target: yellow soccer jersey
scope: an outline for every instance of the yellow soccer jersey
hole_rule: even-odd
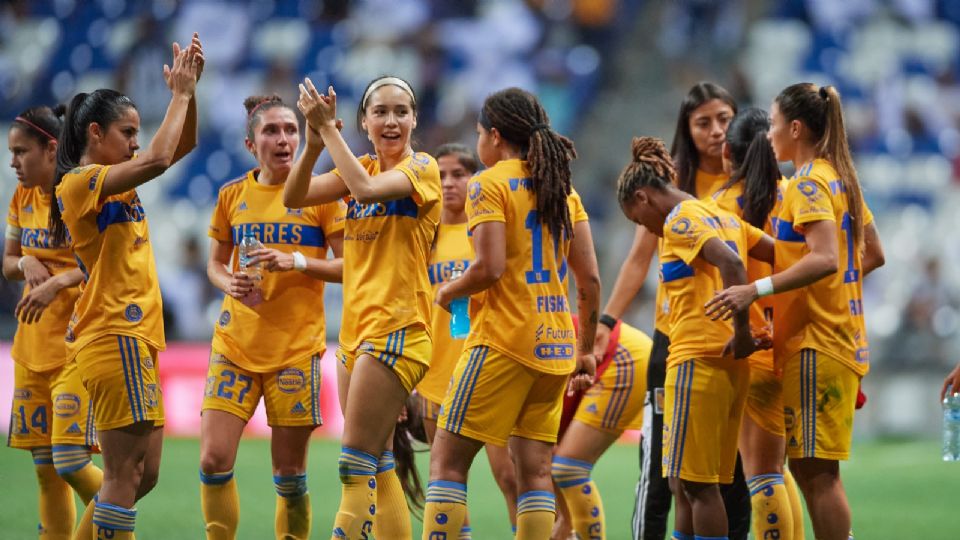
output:
[[[350,351],[356,350],[363,339],[382,336],[412,325],[421,325],[429,334],[433,301],[427,269],[441,210],[439,169],[434,158],[425,153],[415,152],[394,167],[405,174],[413,185],[414,193],[405,198],[363,205],[350,197],[345,198],[347,203],[344,244],[343,310],[340,345]],[[371,177],[381,173],[379,161],[375,157],[363,156],[358,159]]]
[[[725,185],[729,178],[725,173],[717,174],[710,174],[698,169],[696,176],[695,183],[698,197],[702,200],[706,200],[710,199]],[[655,317],[654,326],[656,330],[666,335],[669,335],[669,302],[662,287],[659,283],[655,297]],[[662,253],[662,240],[658,246],[658,253]]]
[[[325,349],[326,333],[323,299],[324,282],[297,271],[277,272],[263,271],[260,286],[263,302],[251,307],[228,295],[224,299],[220,316],[215,327],[212,347],[246,370],[257,372],[275,371]],[[216,240],[238,246],[245,233],[252,232],[264,246],[288,253],[298,251],[308,258],[326,259],[328,249],[327,237],[344,230],[345,204],[338,202],[298,209],[287,209],[282,202],[283,184],[264,185],[257,182],[258,170],[251,170],[245,176],[224,185],[220,190],[216,207],[211,219],[208,235]],[[235,252],[232,265],[233,271],[239,271],[238,258]]]
[[[39,187],[28,189],[18,185],[12,198],[7,217],[7,241],[19,242],[23,256],[33,256],[40,260],[53,276],[77,268],[77,263],[69,247],[51,245],[48,228],[51,199],[49,194],[43,193]],[[19,324],[15,335],[11,355],[16,362],[33,371],[42,372],[64,365],[66,359],[66,350],[62,344],[74,306],[80,294],[80,287],[71,287],[60,291],[37,322],[30,324]],[[29,292],[30,286],[25,284],[24,295]]]
[[[754,331],[764,330],[772,336],[773,299],[769,297],[763,297],[754,302],[751,306],[750,315],[750,325]],[[743,182],[741,181],[726,189],[722,189],[714,194],[714,200],[721,209],[742,218],[743,210]],[[762,261],[748,257],[746,263],[747,276],[750,282],[772,275],[772,266]],[[749,357],[751,367],[775,372],[773,350],[759,350]],[[775,216],[778,208],[774,206],[763,227],[764,232],[772,236],[771,221],[770,217]]]
[[[450,313],[443,309],[433,309],[431,321],[433,344],[429,370],[417,387],[418,392],[433,403],[442,403],[451,377],[464,345],[464,339],[455,340],[449,334]],[[441,223],[438,230],[436,245],[431,254],[428,274],[434,296],[439,288],[450,280],[451,273],[458,268],[465,271],[475,254],[468,239],[467,223],[449,224]]]
[[[163,350],[165,346],[161,296],[146,214],[135,189],[101,199],[102,185],[110,166],[89,165],[75,169],[64,175],[56,190],[57,200],[70,236],[71,247],[86,278],[66,335],[68,359],[75,357],[78,351],[98,337],[116,334],[139,338],[157,350]]]
[[[836,358],[862,376],[869,370],[869,352],[862,305],[862,256],[852,241],[852,224],[843,183],[833,166],[827,160],[817,159],[799,170],[784,188],[782,205],[774,222],[776,244],[775,271],[779,273],[799,261],[808,251],[803,234],[805,224],[820,221],[833,221],[837,224],[839,267],[837,272],[797,291],[774,295],[775,355],[788,359],[807,347]],[[863,212],[865,225],[874,221],[871,212],[864,203]]]
[[[506,226],[506,268],[500,279],[488,289],[471,297],[471,332],[465,347],[490,346],[531,369],[550,374],[568,374],[576,368],[575,336],[567,293],[567,256],[571,240],[556,241],[537,216],[536,201],[526,162],[516,159],[502,160],[473,178],[468,187],[467,210],[470,230],[484,222],[503,222]],[[572,223],[588,220],[578,194],[574,191],[567,200]]]
[[[735,215],[721,210],[713,201],[685,200],[673,209],[665,221],[661,255],[660,279],[669,303],[670,346],[669,350],[668,367],[693,358],[707,359],[721,357],[722,350],[734,333],[731,321],[712,321],[705,313],[705,304],[719,291],[724,288],[719,269],[697,256],[707,241],[713,238],[721,239],[745,261],[749,250],[762,238],[763,232],[742,221]]]

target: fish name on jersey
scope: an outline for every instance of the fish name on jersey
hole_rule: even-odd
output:
[[[567,297],[564,295],[541,295],[536,298],[537,313],[546,313],[569,312],[569,306]]]
[[[232,231],[234,245],[239,245],[245,235],[251,234],[264,244],[287,244],[317,247],[325,247],[325,239],[323,231],[320,227],[294,223],[272,222],[252,222],[234,225]]]

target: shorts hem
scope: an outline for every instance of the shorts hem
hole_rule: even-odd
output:
[[[149,417],[144,420],[137,422],[130,419],[125,419],[108,422],[94,422],[96,430],[99,432],[128,427],[139,423],[148,422],[152,422],[154,427],[163,427],[165,422],[163,417],[155,418],[149,418]]]
[[[306,427],[315,428],[320,427],[324,424],[321,418],[319,423],[313,423],[312,420],[307,422],[296,421],[292,421],[288,422],[282,420],[276,421],[272,421],[268,418],[267,425],[272,428],[277,427],[288,427],[292,428],[299,427]]]
[[[503,447],[507,445],[508,438],[499,438],[486,434],[482,434],[476,431],[466,428],[462,428],[456,432],[449,431],[452,433],[475,440],[480,442],[492,444]],[[440,426],[438,421],[438,429],[446,429]]]
[[[641,427],[624,427],[622,428],[618,427],[612,428],[601,426],[599,422],[589,421],[575,416],[573,420],[605,433],[613,435],[618,435],[628,430],[639,430]]]
[[[748,404],[745,408],[744,414],[749,417],[754,424],[765,432],[776,437],[786,438],[786,430],[785,426],[778,431],[771,430],[767,424],[759,415],[753,413],[753,411]]]
[[[53,445],[50,441],[16,441],[12,440],[8,442],[7,447],[13,449],[28,450],[32,450],[36,448],[49,447]]]
[[[537,433],[525,432],[521,430],[511,432],[510,437],[518,437],[552,444],[556,444],[558,441],[557,433],[551,434]]]
[[[849,460],[850,452],[828,452],[816,451],[813,456],[806,456],[802,455],[802,452],[792,452],[788,450],[787,453],[787,457],[791,459],[817,459],[837,461],[845,461]]]
[[[233,410],[229,410],[212,406],[201,405],[201,417],[204,412],[209,411],[215,411],[227,413],[232,415],[242,420],[247,424],[252,418],[253,414],[246,416],[240,414]]]
[[[694,482],[708,484],[731,484],[733,481],[733,477],[732,473],[729,477],[721,477],[718,475],[710,476],[686,474],[682,472],[677,476],[669,476],[664,473],[663,478],[677,478],[684,481]]]

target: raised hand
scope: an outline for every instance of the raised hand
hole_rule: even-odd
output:
[[[323,95],[319,93],[310,79],[306,77],[299,87],[300,95],[297,104],[298,108],[307,120],[308,124],[318,130],[323,127],[337,127],[338,123],[336,107],[336,93],[331,85],[328,89],[329,95]]]
[[[168,86],[174,94],[186,95],[192,97],[204,62],[202,48],[197,34],[194,34],[194,40],[188,48],[182,50],[178,42],[172,43],[173,59],[172,67],[165,64],[163,68],[164,78]]]

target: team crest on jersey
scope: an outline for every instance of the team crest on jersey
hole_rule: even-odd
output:
[[[789,432],[793,430],[796,424],[796,413],[792,407],[784,407],[784,413],[785,431]]]
[[[371,354],[376,351],[375,345],[371,342],[367,341],[363,341],[357,349],[358,353],[362,353]]]
[[[688,232],[692,225],[691,221],[687,218],[684,217],[675,222],[671,227],[671,231],[676,234],[682,235]]]
[[[53,409],[55,414],[60,417],[69,417],[78,414],[80,410],[80,399],[78,395],[70,393],[58,394],[54,400]]]
[[[154,368],[154,364],[153,359],[149,356],[148,356],[143,359],[143,364],[146,369],[152,369]]]
[[[278,373],[277,380],[278,389],[284,393],[291,394],[299,391],[304,387],[306,379],[303,371],[297,368],[286,368]]]
[[[136,323],[142,320],[143,314],[142,308],[138,304],[132,303],[125,308],[124,313],[125,318],[130,322]]]
[[[219,320],[218,318],[218,323],[221,328],[226,327],[230,323],[231,319],[231,314],[228,310],[224,310],[220,315]]]
[[[214,390],[216,382],[216,376],[208,376],[206,380],[205,389],[204,393],[205,397],[212,397],[214,394]]]
[[[303,212],[302,208],[287,208],[287,215],[291,215],[301,217]]]
[[[468,187],[468,193],[470,200],[474,201],[480,196],[481,192],[481,186],[479,180],[477,180],[470,183]]]
[[[149,408],[154,408],[158,406],[158,392],[156,384],[145,384],[146,406]]]

